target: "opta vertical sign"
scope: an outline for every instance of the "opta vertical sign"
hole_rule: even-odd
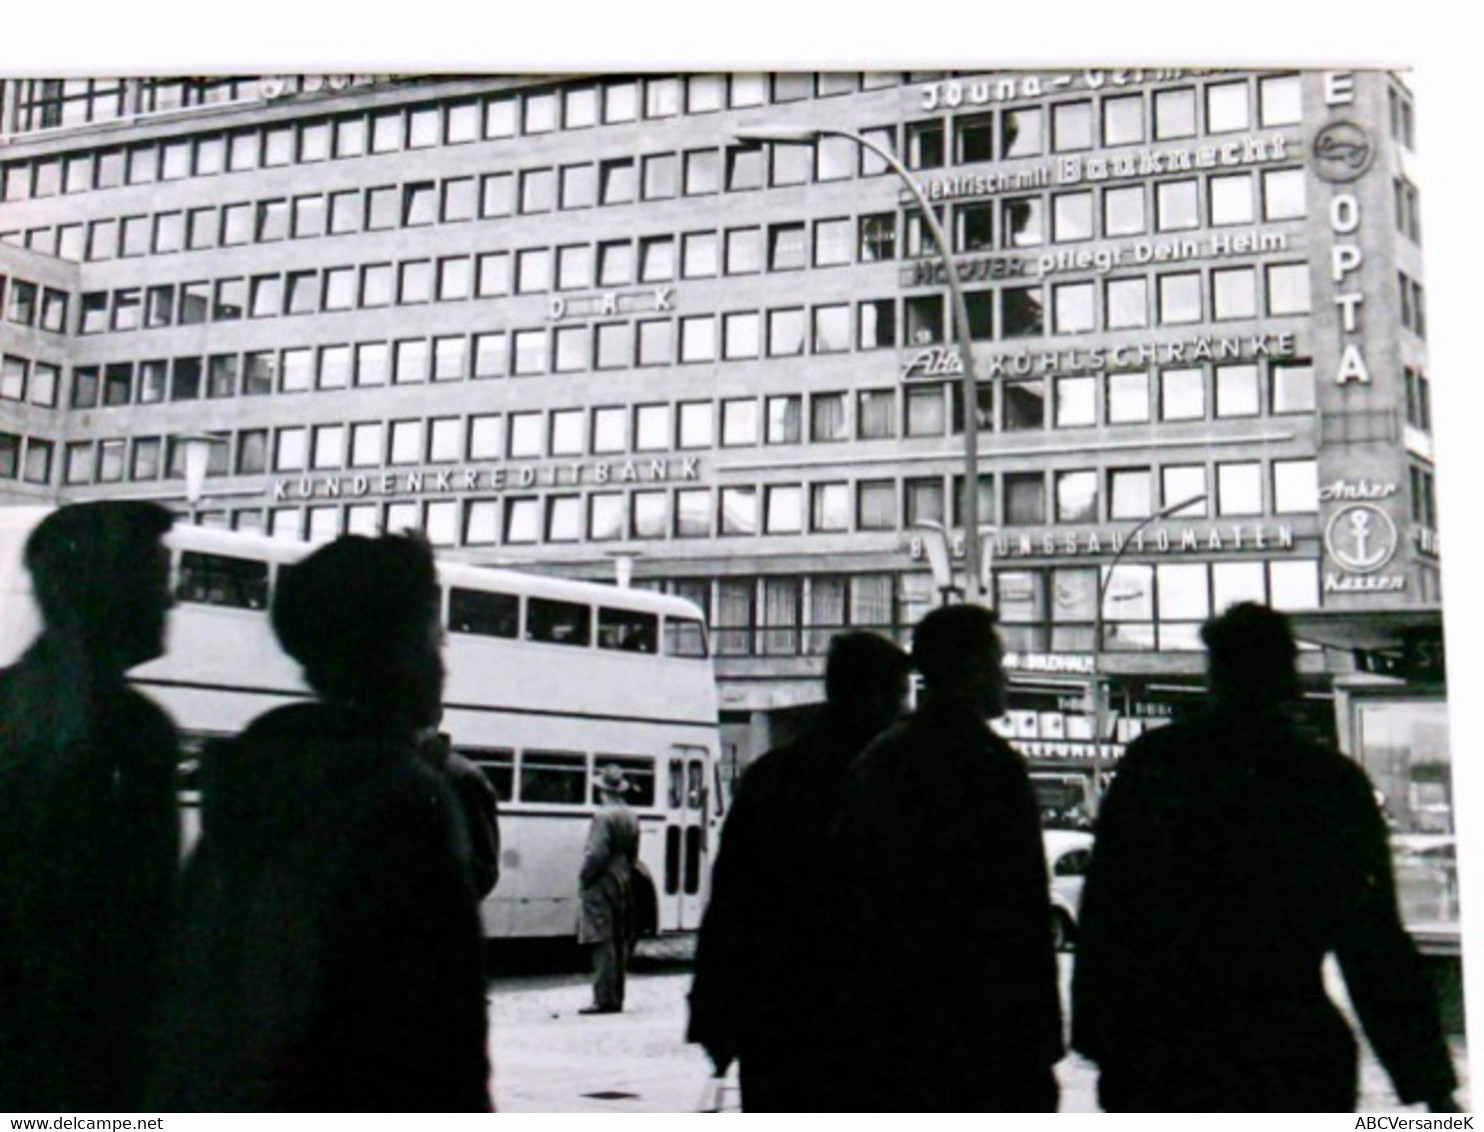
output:
[[[1337,384],[1370,383],[1371,379],[1361,342],[1363,297],[1360,273],[1366,259],[1360,241],[1362,213],[1359,195],[1346,189],[1335,193],[1328,206],[1328,223],[1334,239],[1330,260],[1330,275],[1336,289],[1334,300],[1339,312],[1341,336],[1340,354],[1334,377]],[[1368,131],[1349,120],[1333,119],[1314,137],[1313,158],[1318,177],[1338,187],[1358,180],[1371,166],[1375,151]],[[1355,97],[1353,75],[1347,72],[1331,72],[1324,75],[1324,99],[1327,107],[1351,106]]]

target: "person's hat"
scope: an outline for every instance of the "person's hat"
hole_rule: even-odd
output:
[[[594,783],[599,790],[619,794],[627,793],[631,788],[631,784],[624,778],[622,770],[616,765],[610,764],[602,767],[594,777]]]

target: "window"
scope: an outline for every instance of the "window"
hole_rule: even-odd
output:
[[[750,487],[721,487],[720,492],[720,535],[755,535],[758,531],[758,489]]]
[[[512,336],[513,365],[511,371],[514,376],[530,376],[547,372],[548,350],[547,334],[544,329],[516,330]]]
[[[554,169],[542,169],[527,170],[520,173],[520,211],[523,215],[551,211],[556,205],[556,179]]]
[[[285,302],[284,313],[289,315],[314,312],[318,309],[319,293],[317,273],[312,271],[288,272],[285,281]]]
[[[1110,520],[1126,520],[1146,518],[1153,514],[1153,487],[1151,470],[1147,468],[1115,469],[1109,472]]]
[[[448,301],[468,298],[472,292],[473,272],[472,260],[469,256],[446,257],[438,261],[437,297],[439,301]]]
[[[1164,182],[1156,186],[1156,224],[1159,231],[1181,230],[1197,228],[1200,222],[1197,181],[1192,179]]]
[[[1260,122],[1263,127],[1296,124],[1301,121],[1302,113],[1300,75],[1284,75],[1260,79],[1258,83]]]
[[[1218,365],[1215,370],[1215,406],[1216,416],[1221,418],[1255,416],[1260,412],[1258,367],[1254,364]]]
[[[638,366],[651,366],[672,364],[675,356],[674,337],[674,321],[667,319],[642,320],[637,323],[638,341],[637,362]]]
[[[677,538],[707,538],[711,536],[711,493],[709,489],[680,489],[675,492],[674,511],[674,533]]]
[[[678,408],[680,415],[677,443],[677,448],[710,448],[714,431],[714,409],[710,401],[683,401]]]
[[[1141,95],[1104,98],[1102,102],[1103,134],[1103,144],[1107,146],[1117,146],[1145,141],[1144,101]]]
[[[805,311],[801,308],[785,308],[768,311],[768,356],[794,356],[804,353],[805,333]]]
[[[1040,287],[1006,287],[1001,292],[1001,325],[1003,338],[1015,338],[1040,335],[1044,330],[1043,300]]]
[[[396,187],[388,186],[366,190],[366,219],[364,227],[367,231],[392,229],[396,227],[400,220],[401,198]]]
[[[1035,155],[1044,152],[1043,126],[1044,122],[1042,109],[1037,106],[1006,110],[1003,114],[1000,150],[1001,158],[1010,158]]]
[[[1316,513],[1319,509],[1319,490],[1317,461],[1310,459],[1303,460],[1273,461],[1273,497],[1275,514]]]
[[[923,522],[944,523],[946,515],[943,480],[938,477],[917,477],[904,480],[905,522],[909,528]]]
[[[563,209],[591,208],[597,202],[597,175],[595,166],[590,163],[562,166],[560,173],[560,194],[559,207]]]
[[[1003,240],[1007,249],[1040,245],[1044,239],[1044,206],[1040,197],[1029,197],[1003,201]]]
[[[676,154],[659,154],[646,156],[642,160],[643,184],[643,196],[645,200],[667,199],[676,196],[678,191],[678,159]]]
[[[849,264],[851,255],[851,222],[848,218],[817,220],[814,225],[814,239],[813,260],[814,266],[819,267]]]
[[[631,158],[621,158],[602,161],[599,166],[599,198],[602,205],[610,205],[634,202],[637,194],[637,171],[635,161]]]
[[[477,297],[486,298],[506,295],[510,293],[511,272],[511,255],[506,252],[491,252],[478,255],[476,263],[477,279]]]
[[[896,309],[894,300],[887,299],[861,301],[857,307],[858,348],[864,350],[896,347]]]
[[[493,218],[511,216],[515,211],[515,179],[512,173],[496,173],[483,176],[481,180],[481,188],[480,215],[484,218]]]
[[[1147,326],[1149,321],[1148,302],[1148,279],[1142,275],[1134,278],[1107,281],[1105,294],[1107,328],[1112,330]]]
[[[389,376],[390,349],[386,343],[363,343],[356,346],[356,359],[355,384],[359,387],[378,386],[386,384]]]
[[[762,229],[755,227],[726,230],[726,274],[730,275],[759,272],[762,268]]]
[[[639,242],[639,281],[647,283],[669,281],[675,278],[675,239],[669,236],[643,237]]]
[[[1219,464],[1217,468],[1217,513],[1224,516],[1244,516],[1259,515],[1263,513],[1261,463],[1250,462]]]
[[[598,285],[604,287],[622,285],[632,281],[634,268],[634,253],[632,241],[621,240],[598,243]]]
[[[797,534],[803,531],[803,497],[802,488],[796,485],[770,485],[765,489],[764,534]]]
[[[428,340],[424,339],[406,339],[395,342],[393,380],[395,384],[421,383],[427,379],[429,354]]]
[[[328,230],[331,235],[353,233],[359,230],[361,221],[361,208],[359,194],[352,190],[330,193],[328,197]]]
[[[771,164],[770,184],[775,187],[804,184],[808,182],[815,162],[813,145],[773,145],[768,148]]]
[[[848,179],[852,176],[860,147],[851,139],[832,136],[819,138],[815,148],[814,181],[825,182]]]
[[[758,312],[734,312],[723,315],[723,357],[728,360],[758,357],[760,352],[761,321]]]
[[[627,423],[627,413],[625,409],[614,407],[594,408],[592,416],[592,453],[603,454],[622,452],[626,447]]]
[[[1090,469],[1055,473],[1056,517],[1057,522],[1096,522],[1098,518],[1098,502],[1097,497],[1098,473]]]
[[[1055,427],[1080,427],[1096,425],[1096,378],[1091,376],[1061,377],[1056,379]]]
[[[1007,472],[1002,476],[1005,495],[1003,514],[1007,525],[1014,526],[1039,525],[1046,521],[1045,477],[1039,472]]]
[[[961,205],[955,210],[955,251],[962,252],[988,251],[994,249],[993,232],[993,218],[996,210],[993,203]]]
[[[1306,263],[1291,264],[1271,264],[1266,266],[1268,306],[1268,313],[1272,315],[1307,314],[1311,309],[1311,302],[1309,282],[1309,269]]]
[[[941,120],[909,122],[906,126],[906,166],[912,170],[939,168],[945,163],[945,126]]]
[[[441,185],[441,218],[443,222],[460,222],[474,219],[478,206],[478,192],[475,180],[472,176],[447,179]]]
[[[1320,605],[1318,562],[1312,561],[1273,561],[1268,564],[1271,594],[1270,603],[1274,609],[1286,610],[1314,609]]]
[[[1212,271],[1213,316],[1216,320],[1249,319],[1257,316],[1256,274],[1253,267],[1242,267]]]
[[[723,400],[722,405],[722,446],[727,447],[755,445],[759,440],[759,412],[758,401],[754,398]]]
[[[1276,414],[1314,412],[1316,404],[1313,363],[1306,361],[1271,363],[1271,411]]]
[[[719,192],[721,188],[721,151],[714,148],[687,151],[683,156],[683,166],[684,190],[685,195],[699,195]]]
[[[715,232],[686,233],[682,238],[682,277],[689,278],[711,277],[717,274],[719,263],[719,239]]]
[[[524,112],[523,129],[526,134],[549,132],[558,128],[558,111],[557,96],[554,91],[528,93],[524,100]]]
[[[850,350],[850,310],[848,305],[843,303],[827,306],[817,306],[813,308],[813,326],[812,349],[815,354],[843,352]]]
[[[540,457],[543,453],[543,414],[538,411],[510,413],[508,419],[509,457],[514,459]]]
[[[639,405],[634,409],[634,448],[635,452],[650,451],[662,451],[670,448],[670,405],[663,404]]]
[[[857,483],[857,525],[859,530],[894,530],[898,527],[896,486],[892,480],[862,480]]]
[[[894,390],[888,389],[858,390],[856,407],[857,419],[857,432],[860,439],[884,439],[896,436],[895,419],[896,394]]]
[[[584,647],[592,644],[592,608],[584,604],[534,597],[527,600],[526,623],[526,638],[533,641]],[[526,793],[526,783],[523,776],[521,797],[531,800]]]
[[[633,362],[633,328],[631,323],[619,323],[599,324],[596,328],[596,353],[595,368],[602,370],[626,368]]]
[[[1246,173],[1229,175],[1213,176],[1208,181],[1211,225],[1251,224],[1255,218],[1252,175]]]
[[[858,255],[861,262],[876,262],[896,259],[896,213],[863,214],[859,219],[859,232]]]
[[[1095,330],[1095,284],[1091,282],[1055,285],[1053,289],[1056,333],[1083,333]]]
[[[906,319],[906,343],[912,345],[940,344],[943,340],[944,299],[940,294],[909,296],[904,303]]]
[[[1208,510],[1206,499],[1206,472],[1202,465],[1182,465],[1164,467],[1161,472],[1163,505],[1169,508],[1188,500],[1193,501],[1173,512],[1171,517],[1204,517]]]
[[[593,249],[589,244],[566,245],[557,249],[557,290],[577,290],[591,287],[593,278]]]
[[[552,254],[550,249],[545,248],[524,249],[516,253],[515,290],[517,294],[529,294],[550,290],[552,282]]]
[[[1093,145],[1092,128],[1092,102],[1085,100],[1059,104],[1052,107],[1052,148],[1054,152],[1062,152],[1087,149]]]
[[[812,395],[810,402],[811,419],[810,438],[813,442],[843,441],[849,439],[847,416],[847,398],[845,393],[821,393]]]
[[[771,396],[765,399],[766,419],[765,444],[796,444],[802,440],[802,397],[798,395]]]
[[[1247,82],[1243,80],[1235,82],[1213,83],[1206,87],[1207,132],[1214,134],[1247,129],[1250,125],[1250,117]]]
[[[707,362],[716,360],[716,318],[712,315],[700,315],[680,318],[680,361],[684,363]]]
[[[1003,386],[1003,426],[1006,431],[1040,430],[1046,426],[1046,390],[1043,378],[1024,381],[1005,382]]]
[[[1167,421],[1178,420],[1203,419],[1205,415],[1205,403],[1204,370],[1197,368],[1167,369],[1161,373],[1161,419]]]
[[[905,391],[905,419],[904,434],[909,437],[918,436],[943,436],[946,430],[947,422],[943,390],[937,385],[908,386]]]
[[[850,500],[849,485],[843,482],[813,484],[810,489],[810,531],[815,532],[842,532],[848,530],[850,513]]]
[[[1090,191],[1057,194],[1053,199],[1053,240],[1059,242],[1077,241],[1090,239],[1093,235],[1093,195]]]
[[[503,451],[502,436],[502,418],[497,414],[479,414],[469,417],[466,455],[468,460],[495,460],[501,457]],[[373,460],[377,458],[373,452],[372,456]]]
[[[1159,276],[1158,281],[1160,322],[1164,325],[1197,322],[1202,319],[1201,276],[1196,272]]]

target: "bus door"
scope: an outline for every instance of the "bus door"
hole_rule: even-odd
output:
[[[698,928],[704,908],[709,857],[707,818],[709,792],[707,748],[698,746],[677,745],[672,747],[667,764],[665,798],[666,816],[664,873],[662,887],[660,926],[662,930],[691,930]]]

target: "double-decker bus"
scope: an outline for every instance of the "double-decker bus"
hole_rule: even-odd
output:
[[[702,614],[692,603],[658,593],[439,561],[446,677],[443,724],[454,749],[480,766],[501,798],[501,880],[480,911],[490,938],[570,936],[575,932],[582,847],[596,803],[592,783],[595,767],[616,763],[636,788],[629,800],[640,825],[639,927],[642,933],[693,930],[701,919],[723,804],[716,782],[718,727],[716,686]],[[279,573],[314,549],[314,545],[178,524],[167,536],[175,604],[170,614],[166,655],[131,671],[130,681],[165,707],[181,729],[184,751],[181,799],[186,845],[192,842],[200,818],[191,757],[211,738],[236,734],[264,710],[311,695],[295,662],[280,650],[269,623],[268,608]],[[0,664],[9,664],[24,651],[40,625],[21,558],[25,539],[46,508],[0,508]]]

